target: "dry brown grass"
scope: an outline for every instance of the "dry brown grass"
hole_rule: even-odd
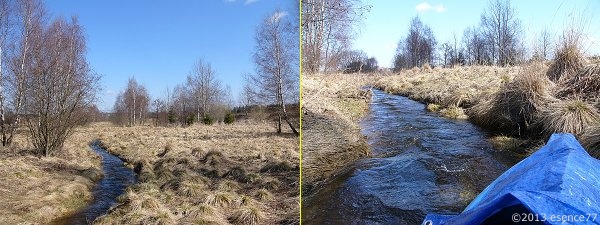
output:
[[[554,99],[551,93],[554,85],[544,74],[546,67],[542,64],[534,63],[520,68],[514,78],[509,82],[503,83],[495,93],[483,93],[478,96],[479,102],[466,110],[470,120],[479,125],[513,135],[520,135],[526,132],[535,121],[536,112]]]
[[[299,161],[298,138],[291,134],[276,135],[273,124],[249,122],[239,122],[233,125],[193,126],[184,128],[176,127],[115,127],[108,123],[99,123],[78,129],[65,145],[65,151],[53,157],[41,158],[19,151],[30,147],[23,135],[19,136],[15,148],[0,151],[0,198],[0,224],[37,223],[46,224],[59,217],[72,213],[84,207],[91,198],[90,190],[95,183],[85,176],[93,177],[93,169],[101,169],[99,157],[90,150],[88,143],[99,138],[108,151],[120,157],[139,174],[139,183],[129,187],[127,193],[119,198],[119,205],[94,223],[101,224],[172,224],[192,222],[203,224],[229,224],[227,218],[234,215],[238,207],[235,203],[243,196],[252,196],[267,183],[278,183],[269,198],[256,199],[252,204],[265,209],[261,224],[275,224],[297,214],[298,208],[298,167]],[[220,216],[202,217],[194,210],[202,210],[197,207],[184,207],[188,205],[198,205],[211,194],[217,196],[221,202],[215,206]],[[260,172],[261,168],[274,163],[280,165],[274,170]]]
[[[276,224],[298,212],[298,189],[299,157],[297,137],[291,134],[276,135],[273,125],[261,123],[238,123],[233,125],[193,126],[184,128],[176,127],[123,127],[99,126],[95,128],[106,149],[122,158],[140,171],[140,183],[130,187],[130,191],[140,196],[151,196],[161,204],[154,212],[145,213],[145,207],[139,207],[127,200],[123,200],[120,206],[102,220],[124,223],[132,221],[136,223],[144,223],[156,221],[156,217],[164,214],[163,219],[177,223],[216,224],[229,224],[228,219],[237,215],[240,207],[239,202],[252,202],[253,206],[263,209],[260,219],[260,224]],[[253,198],[254,194],[269,183],[279,183],[270,190],[274,193],[270,198]],[[219,214],[206,215],[209,209],[215,209]],[[199,204],[204,207],[185,207]],[[252,220],[257,219],[240,217]]]
[[[303,75],[303,119],[302,128],[303,135],[302,139],[303,163],[303,193],[308,194],[323,181],[337,173],[348,164],[369,154],[369,148],[360,132],[360,128],[357,122],[368,110],[371,94],[370,90],[361,89],[370,83],[375,77],[368,75],[340,74],[330,74],[328,75]]]
[[[566,99],[580,98],[589,101],[600,101],[600,64],[593,64],[584,67],[576,72],[573,76],[570,76],[564,79],[560,83],[560,88],[558,91],[557,96],[561,98]]]
[[[39,223],[46,224],[57,218],[73,213],[86,206],[91,199],[91,189],[94,183],[92,179],[101,168],[99,157],[92,152],[88,145],[94,138],[93,133],[86,129],[78,128],[73,136],[65,143],[64,150],[51,157],[35,157],[29,150],[33,148],[27,141],[25,132],[20,132],[16,137],[13,147],[0,150],[0,203],[0,224]]]
[[[438,68],[426,70],[406,70],[394,75],[385,77],[375,82],[375,87],[392,94],[396,94],[406,96],[414,100],[426,103],[432,104],[427,106],[428,111],[440,112],[442,116],[455,119],[466,119],[467,115],[465,114],[464,109],[471,108],[475,105],[479,111],[488,111],[481,107],[483,99],[482,96],[490,96],[499,90],[505,84],[509,83],[516,75],[520,71],[520,67],[512,67],[508,68],[485,66],[473,66],[469,67]],[[474,115],[474,120],[482,120],[477,116],[485,114],[475,114],[468,111],[466,113],[470,116]]]
[[[582,144],[590,154],[591,155],[597,158],[600,158],[600,125],[597,125],[593,126],[587,127],[580,139],[580,140]]]
[[[568,79],[583,67],[585,58],[583,54],[580,49],[580,41],[581,33],[575,29],[571,29],[564,32],[562,36],[561,40],[555,51],[554,58],[549,68],[546,73],[546,76],[552,81],[557,82],[564,79]]]
[[[542,126],[544,131],[548,136],[553,133],[562,133],[564,132],[571,133],[578,135],[582,134],[587,127],[600,124],[600,115],[594,107],[581,100],[559,100],[552,103],[540,110],[538,114],[537,123]]]

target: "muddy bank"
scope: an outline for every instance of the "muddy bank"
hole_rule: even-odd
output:
[[[307,198],[327,180],[337,175],[348,165],[355,161],[366,157],[371,153],[365,137],[360,132],[359,120],[366,114],[371,97],[371,91],[363,88],[370,84],[374,77],[366,75],[334,74],[326,75],[304,75],[303,80],[302,150],[303,156],[302,187],[303,197]]]

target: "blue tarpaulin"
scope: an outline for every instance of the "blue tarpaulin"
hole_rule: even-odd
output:
[[[487,187],[458,215],[450,215],[428,214],[422,224],[433,225],[476,224],[600,224],[600,165],[600,161],[590,156],[578,142],[572,134],[553,134],[546,145],[505,172]]]

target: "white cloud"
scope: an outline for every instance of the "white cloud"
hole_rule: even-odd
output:
[[[415,6],[415,10],[419,12],[425,12],[433,10],[434,11],[438,13],[441,13],[446,11],[446,9],[444,5],[442,4],[438,4],[434,6],[430,4],[427,2],[424,2],[420,3]]]
[[[415,8],[418,12],[423,12],[431,10],[433,8],[430,4],[426,2],[422,2],[422,3],[417,4]]]
[[[246,5],[254,3],[258,1],[259,0],[246,0],[245,3]]]
[[[446,9],[443,4],[438,4],[437,6],[436,4],[435,10],[436,12],[441,13],[446,11]]]
[[[270,18],[271,21],[278,21],[284,17],[288,15],[288,12],[284,11],[278,11],[274,13]]]

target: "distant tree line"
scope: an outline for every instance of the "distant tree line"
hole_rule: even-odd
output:
[[[462,35],[453,34],[450,40],[440,41],[434,36],[434,31],[417,16],[412,19],[405,36],[399,40],[393,62],[394,71],[427,65],[434,66],[451,67],[455,65],[489,65],[506,66],[515,65],[534,60],[545,60],[551,58],[552,46],[552,37],[546,28],[542,30],[536,36],[530,49],[525,48],[523,28],[515,10],[511,5],[509,0],[490,0],[486,9],[481,15],[479,23],[464,30]],[[302,22],[302,29],[303,71],[307,73],[318,73],[339,72],[350,73],[367,72],[377,70],[376,59],[367,57],[367,54],[359,50],[351,50],[349,46],[354,34],[353,26],[363,18],[371,7],[358,0],[302,0],[303,7]]]
[[[422,23],[418,16],[413,18],[410,25],[407,37],[400,40],[393,63],[394,71],[416,67],[420,67],[426,64],[448,67],[456,65],[493,65],[504,66],[520,64],[526,61],[526,48],[522,41],[523,35],[520,22],[513,7],[508,0],[492,0],[482,15],[479,26],[466,28],[460,41],[454,33],[452,39],[439,45],[430,27]],[[533,58],[542,59],[547,59],[550,44],[548,31],[543,31],[541,37],[542,43],[534,47]]]
[[[233,123],[236,119],[235,113],[248,115],[249,112],[263,114],[262,119],[270,118],[272,113],[275,120],[278,133],[282,133],[282,127],[287,125],[293,133],[297,135],[298,121],[293,121],[299,117],[299,111],[297,107],[299,102],[298,49],[298,24],[292,19],[287,19],[285,13],[278,11],[266,17],[257,29],[255,38],[256,44],[252,59],[256,67],[255,72],[246,74],[244,86],[240,93],[239,106],[235,107],[230,87],[223,86],[211,64],[199,59],[188,75],[186,83],[177,85],[172,89],[168,89],[166,98],[151,99],[145,87],[137,82],[134,78],[130,78],[126,87],[118,96],[113,108],[111,119],[114,123],[126,126],[144,125],[148,121],[153,121],[155,126],[164,126],[173,125],[188,126],[198,122],[209,125],[215,123]]]
[[[2,142],[2,146],[10,146],[14,138],[15,130],[23,126],[27,127],[30,141],[38,154],[46,156],[53,154],[62,148],[65,141],[73,132],[75,126],[83,124],[99,112],[93,103],[98,89],[99,76],[94,73],[90,67],[85,56],[86,50],[86,40],[84,32],[76,17],[68,19],[61,17],[52,18],[46,12],[43,2],[38,0],[0,0],[0,130]]]
[[[129,126],[144,125],[152,118],[155,126],[179,125],[186,126],[199,122],[210,125],[215,122],[224,122],[227,114],[231,112],[233,105],[229,87],[223,87],[217,77],[217,72],[212,68],[211,64],[199,59],[187,77],[187,82],[176,86],[171,90],[167,90],[167,95],[166,99],[151,99],[145,87],[137,82],[134,78],[130,78],[126,88],[117,97],[113,108],[112,121],[117,124]],[[231,118],[228,118],[231,124]]]

